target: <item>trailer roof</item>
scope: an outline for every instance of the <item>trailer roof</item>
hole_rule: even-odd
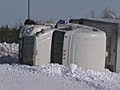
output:
[[[120,23],[120,19],[112,20],[114,19],[102,19],[90,18],[80,18],[80,20],[85,20],[99,22],[97,21],[101,22],[114,23]]]

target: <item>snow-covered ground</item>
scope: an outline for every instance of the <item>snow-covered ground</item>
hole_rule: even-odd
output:
[[[73,64],[66,66],[61,65],[57,64],[52,64],[36,66],[20,65],[18,62],[18,56],[17,58],[18,52],[18,44],[12,43],[14,44],[1,43],[0,46],[0,69],[0,90],[120,90],[120,73],[115,73],[108,71],[101,72],[97,72],[90,70],[81,68],[74,64]],[[8,64],[9,63],[11,64]]]

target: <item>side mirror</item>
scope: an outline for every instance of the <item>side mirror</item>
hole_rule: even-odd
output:
[[[57,28],[58,24],[67,24],[67,20],[60,20],[56,23],[55,28]]]
[[[38,32],[37,31],[35,35],[38,37],[40,33],[43,34],[45,33],[45,30],[44,29],[40,29],[42,30]]]

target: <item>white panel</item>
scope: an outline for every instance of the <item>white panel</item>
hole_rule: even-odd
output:
[[[81,67],[95,70],[99,71],[103,71],[105,67],[105,59],[106,43],[106,36],[104,32],[100,31],[95,31],[95,32],[91,30],[79,30],[73,34],[71,40],[71,49],[70,47],[71,51],[70,49],[71,55],[71,61],[74,61],[72,62],[80,66]]]

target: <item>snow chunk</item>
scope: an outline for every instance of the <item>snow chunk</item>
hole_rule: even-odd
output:
[[[19,45],[14,43],[10,44],[9,44],[5,42],[4,43],[0,43],[0,63],[18,63],[19,62],[18,59],[18,55],[19,47],[18,49]]]
[[[70,68],[72,73],[76,72],[74,71],[77,70],[77,65],[72,63],[71,65],[70,63]]]
[[[5,42],[4,43],[0,43],[0,57],[5,56],[9,56],[7,55],[13,56],[17,56],[18,55],[19,47],[18,49],[19,45],[14,43],[10,44],[9,44]]]

